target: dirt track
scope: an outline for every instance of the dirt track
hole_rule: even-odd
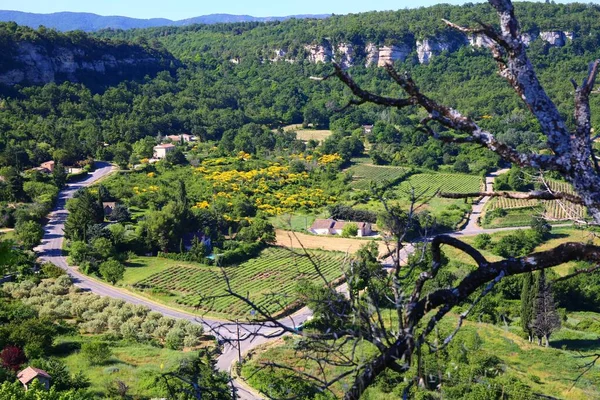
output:
[[[333,251],[347,252],[351,254],[357,251],[363,245],[368,243],[369,239],[361,239],[343,238],[339,236],[322,236],[310,235],[297,232],[292,232],[280,229],[276,230],[277,245],[295,248],[301,248],[300,242],[305,248],[312,249],[319,249]],[[383,240],[378,240],[376,243],[378,244],[380,256],[389,252]]]

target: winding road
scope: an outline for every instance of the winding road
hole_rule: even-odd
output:
[[[117,169],[106,162],[97,162],[95,171],[76,183],[69,183],[59,194],[56,206],[49,216],[41,244],[34,249],[42,260],[53,263],[66,271],[77,286],[84,290],[90,291],[98,295],[120,299],[134,304],[143,305],[168,317],[183,319],[202,324],[206,333],[212,333],[224,339],[224,349],[217,361],[217,368],[221,370],[231,372],[232,363],[237,360],[239,353],[244,354],[257,346],[270,340],[269,336],[276,334],[280,329],[273,326],[261,326],[245,323],[236,324],[235,321],[229,321],[205,318],[169,307],[95,279],[83,274],[73,267],[69,266],[66,259],[62,253],[64,238],[64,225],[67,216],[66,203],[78,189],[94,184]],[[483,232],[516,229],[509,228],[490,230],[485,230],[477,225],[477,221],[489,197],[484,197],[474,207],[465,228],[452,235],[473,235]],[[298,327],[313,314],[308,308],[304,307],[292,315],[278,320],[282,325],[292,328]],[[260,398],[254,391],[241,382],[235,380],[238,398],[245,400],[255,400]],[[486,191],[491,191],[494,178],[506,170],[499,170],[486,178]],[[408,245],[402,256],[406,257],[410,254],[412,247]],[[238,351],[238,326],[240,331],[239,352]],[[345,290],[344,284],[337,289],[341,291]]]

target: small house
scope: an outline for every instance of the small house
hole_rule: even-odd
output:
[[[363,132],[364,134],[368,134],[372,133],[373,125],[363,125],[362,128],[363,128]]]
[[[49,389],[51,377],[46,371],[39,369],[30,366],[19,372],[18,372],[17,376],[18,380],[22,383],[26,390],[28,390],[30,384],[36,379],[41,383],[43,387],[47,390]]]
[[[331,230],[334,225],[336,221],[332,219],[316,219],[309,229],[310,232],[314,234],[321,235],[336,234],[331,232]]]
[[[314,234],[321,235],[341,235],[345,226],[351,223],[355,224],[358,228],[357,237],[361,237],[370,236],[372,233],[372,227],[371,223],[367,222],[338,221],[330,218],[328,219],[319,219],[315,220],[309,231]]]
[[[154,156],[152,156],[156,159],[162,159],[166,158],[167,154],[175,150],[176,146],[170,143],[166,143],[164,144],[158,145],[153,148],[154,152]]]
[[[111,215],[115,208],[117,204],[116,202],[103,202],[102,204],[104,212],[104,215],[107,217]]]
[[[51,173],[54,171],[55,163],[53,160],[51,160],[40,164],[40,168],[44,170],[46,170],[46,172]]]

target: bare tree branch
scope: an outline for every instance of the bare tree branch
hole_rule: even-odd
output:
[[[525,192],[526,193],[514,192],[498,191],[500,192],[482,192],[460,193],[453,193],[441,192],[437,195],[442,198],[457,199],[484,197],[500,197],[512,199],[527,200],[564,200],[577,205],[584,205],[583,199],[580,197],[569,193],[563,192],[537,191]]]

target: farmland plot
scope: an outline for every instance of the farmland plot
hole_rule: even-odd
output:
[[[550,200],[545,200],[541,201],[537,200],[513,199],[501,198],[494,198],[487,204],[487,210],[490,211],[499,208],[507,209],[534,208],[539,206],[544,217],[549,220],[561,220],[584,219],[586,215],[585,207],[564,201]],[[549,180],[548,185],[552,191],[559,191],[569,193],[575,193],[569,183],[561,181]]]
[[[433,196],[437,191],[455,193],[464,193],[477,192],[482,189],[482,178],[478,176],[463,174],[441,173],[423,173],[413,175],[401,183],[398,188],[399,194],[403,197],[407,196],[414,187],[415,194],[426,196]]]
[[[353,175],[353,180],[350,186],[355,189],[368,190],[370,187],[371,182],[380,183],[384,181],[395,182],[407,175],[408,169],[400,167],[388,166],[382,166],[359,164],[348,169]]]
[[[315,281],[320,279],[308,257],[298,256],[283,248],[273,247],[263,251],[260,256],[234,267],[227,267],[225,271],[233,290],[242,294],[249,294],[252,301],[270,312],[278,312],[296,300],[295,288],[300,278]],[[152,292],[165,293],[175,297],[175,303],[202,311],[229,317],[247,317],[252,309],[244,303],[225,294],[226,286],[223,273],[219,268],[203,266],[182,266],[176,265],[154,274],[136,283],[134,287]],[[321,271],[329,281],[341,276],[344,258],[343,253],[312,251],[313,258],[319,265]]]

